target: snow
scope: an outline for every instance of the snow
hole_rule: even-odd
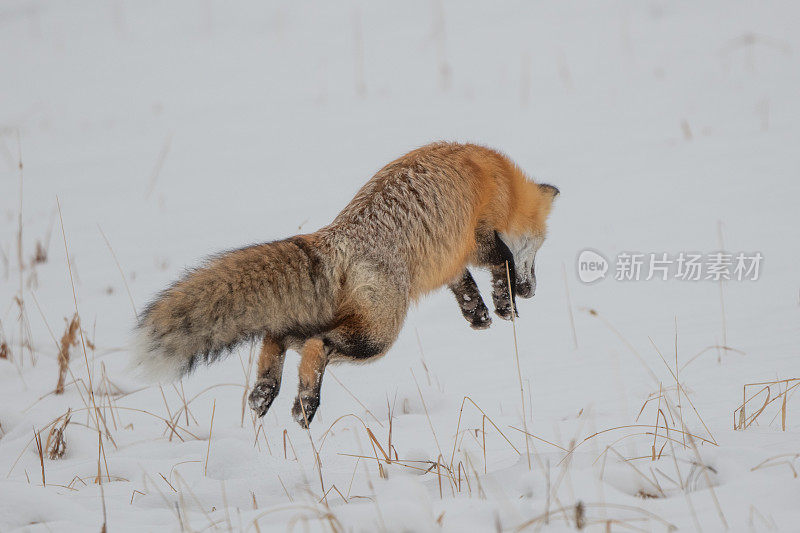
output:
[[[568,530],[585,521],[587,529],[741,531],[794,530],[798,524],[800,406],[789,390],[784,431],[777,400],[745,430],[732,429],[744,384],[800,377],[799,297],[800,99],[796,2],[514,2],[497,5],[447,2],[287,4],[272,2],[44,2],[12,0],[0,6],[0,333],[12,356],[0,362],[0,531],[98,531],[105,518],[110,531],[233,529],[245,531],[461,531]],[[515,344],[512,324],[496,318],[488,331],[472,331],[447,290],[432,294],[411,311],[399,340],[384,359],[369,366],[334,366],[325,375],[320,411],[307,433],[289,415],[297,384],[295,355],[288,356],[281,393],[263,420],[253,422],[245,402],[252,351],[247,347],[176,385],[150,386],[126,372],[134,312],[169,282],[209,253],[313,230],[329,222],[377,168],[408,150],[436,139],[474,141],[502,149],[533,176],[560,187],[547,240],[537,255],[537,296],[519,302]],[[576,259],[587,248],[611,259],[621,252],[714,252],[722,248],[765,256],[758,281],[616,281],[612,264],[605,280],[586,285],[577,278]],[[78,306],[85,340],[73,349],[65,394],[52,395],[58,373],[57,341]],[[44,482],[34,434],[39,429],[45,446],[51,423],[71,409],[64,459],[44,459]],[[22,154],[23,328],[19,322],[17,240]],[[30,266],[37,241],[47,244],[47,261]],[[475,273],[489,303],[488,275]],[[748,405],[748,417],[763,405],[764,393]],[[681,395],[675,390],[676,333]],[[523,412],[514,346],[519,352]],[[540,440],[523,438],[523,425]],[[704,349],[724,343],[735,350]]]

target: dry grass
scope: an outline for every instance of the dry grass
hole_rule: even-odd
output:
[[[259,520],[276,513],[292,512],[292,524],[319,522],[335,532],[343,530],[335,507],[372,500],[379,520],[383,520],[371,476],[387,478],[400,469],[420,475],[442,499],[461,497],[484,499],[496,496],[489,477],[493,465],[505,461],[512,450],[518,456],[526,454],[527,468],[547,480],[545,512],[503,528],[517,530],[538,529],[555,520],[579,530],[595,527],[645,530],[657,524],[670,528],[674,525],[644,508],[578,500],[571,493],[571,473],[575,454],[602,442],[595,464],[601,461],[603,470],[608,459],[622,463],[645,486],[637,494],[641,499],[666,498],[680,492],[694,521],[699,525],[691,498],[692,478],[706,478],[702,488],[708,490],[723,524],[728,524],[714,492],[711,467],[701,459],[699,444],[717,445],[682,381],[687,365],[712,349],[739,352],[725,345],[707,347],[680,365],[676,334],[674,364],[650,340],[674,382],[663,384],[630,342],[598,312],[590,309],[589,314],[600,319],[642,363],[658,388],[644,400],[639,413],[648,423],[634,423],[583,432],[582,424],[572,439],[547,439],[529,430],[515,321],[512,317],[515,362],[523,427],[506,426],[501,420],[507,416],[479,406],[470,396],[463,396],[459,411],[444,422],[441,413],[432,413],[412,369],[412,374],[432,438],[427,460],[409,455],[409,436],[397,433],[394,404],[387,399],[387,419],[380,418],[344,383],[330,374],[362,410],[363,418],[352,412],[341,415],[322,434],[306,431],[310,446],[295,448],[288,430],[265,425],[264,419],[252,418],[253,446],[272,456],[271,440],[283,439],[283,457],[304,478],[301,487],[276,475],[290,504],[260,509],[252,491],[252,509],[260,512],[241,526],[259,531]],[[223,383],[210,386],[187,398],[182,382],[159,390],[166,416],[117,403],[126,396],[111,380],[102,362],[97,369],[97,353],[91,362],[86,349],[95,350],[81,325],[63,222],[62,233],[76,310],[59,342],[52,340],[58,351],[59,379],[54,394],[76,391],[83,404],[58,417],[34,433],[7,474],[8,478],[32,443],[38,453],[43,486],[46,482],[46,460],[62,459],[66,450],[65,432],[90,431],[97,437],[97,474],[92,476],[74,476],[68,485],[57,485],[73,491],[92,482],[101,484],[125,479],[110,472],[105,447],[115,446],[120,431],[135,431],[129,415],[138,413],[163,423],[165,442],[207,440],[206,454],[176,464],[168,471],[145,473],[156,481],[131,491],[130,506],[148,494],[160,493],[183,529],[202,512],[210,529],[230,526],[231,516],[220,518],[206,501],[201,501],[175,467],[190,463],[207,478],[215,419],[216,400],[207,394],[223,386],[242,389],[240,425],[245,430],[244,420],[255,358],[252,346],[248,357],[240,359],[245,383]],[[785,430],[787,402],[800,384],[800,378],[745,384],[742,403],[734,414],[744,421],[741,430],[765,418],[769,406],[779,406],[775,415]],[[326,443],[330,453],[354,459],[353,474],[324,470],[321,454]],[[776,456],[752,468],[788,467],[796,478],[798,454]],[[369,445],[355,453],[342,449],[329,449],[341,443],[333,434],[351,434]],[[87,374],[76,377],[70,367],[70,349],[82,345]],[[619,442],[645,442],[648,455],[627,456],[618,449]],[[195,402],[202,397],[212,402],[208,435],[204,440],[197,428],[208,414],[203,403],[202,413]],[[0,358],[11,358],[10,348],[4,339],[0,344]],[[685,473],[686,463],[675,453],[691,454],[691,472]],[[123,271],[109,242],[101,233],[125,283]],[[449,519],[443,512],[432,519],[440,527]],[[319,482],[309,483],[305,473],[315,469]],[[437,383],[422,359],[429,386]],[[569,302],[573,343],[577,347],[577,336]],[[550,461],[559,461],[551,482]],[[537,446],[556,456],[541,458]],[[449,462],[441,451],[451,446]],[[26,306],[19,301],[20,322]],[[126,282],[131,306],[136,309]],[[52,478],[50,486],[64,481]],[[280,459],[280,447],[276,447],[276,459]],[[760,390],[747,396],[755,386]]]
[[[514,297],[511,291],[512,285],[510,275],[510,268],[507,260],[505,264],[506,268],[508,294],[512,307],[511,314],[512,324],[512,328],[514,343],[514,351],[520,392],[521,412],[525,439],[526,455],[528,470],[532,469],[527,423],[522,375],[519,357],[519,352],[516,328],[516,311],[514,301]]]
[[[125,275],[123,270],[115,253],[107,237],[98,223],[98,229],[111,254],[117,268],[120,274],[122,280],[127,292],[132,309],[134,317],[137,317],[136,305],[135,305],[133,297]]]
[[[781,454],[766,459],[751,469],[752,472],[764,468],[785,465],[791,470],[794,478],[798,478],[798,469],[796,464],[800,458],[800,453],[790,453],[786,454]]]
[[[211,419],[209,430],[207,450],[205,459],[203,473],[204,471],[204,476],[207,476],[207,470],[211,447],[213,427],[214,418],[216,403],[216,399],[214,399],[212,408]]]
[[[63,420],[60,425],[53,425],[51,428],[46,441],[45,448],[47,456],[50,460],[54,460],[63,458],[66,450],[65,430],[71,419],[71,409],[68,409],[67,413],[64,415]]]
[[[307,482],[304,489],[317,505],[307,505],[298,503],[265,509],[250,521],[250,527],[258,531],[260,518],[291,509],[294,523],[324,522],[333,531],[343,530],[334,507],[374,498],[374,490],[367,476],[370,492],[366,494],[350,494],[360,465],[366,469],[367,462],[373,461],[380,477],[389,477],[388,467],[401,468],[431,478],[441,498],[461,496],[488,498],[483,478],[492,461],[487,444],[487,426],[518,455],[522,455],[520,448],[491,416],[468,396],[463,398],[456,421],[449,464],[441,455],[440,437],[449,434],[432,419],[421,388],[417,388],[435,445],[434,460],[421,460],[404,457],[394,438],[394,410],[387,397],[388,424],[380,420],[348,387],[338,382],[377,425],[370,428],[358,415],[348,413],[337,419],[317,440],[307,431],[319,480],[317,492]],[[159,388],[167,415],[161,416],[138,408],[115,405],[111,398],[122,396],[101,365],[101,374],[88,373],[95,385],[89,385],[81,378],[63,379],[62,390],[72,387],[84,393],[85,405],[56,419],[35,434],[32,440],[40,454],[42,484],[46,482],[44,461],[62,457],[66,446],[63,433],[77,411],[89,414],[89,424],[72,423],[76,428],[94,431],[98,437],[97,475],[92,478],[75,476],[66,488],[76,490],[72,485],[115,481],[123,478],[111,474],[105,461],[104,440],[113,443],[113,434],[123,427],[120,412],[143,413],[164,422],[170,440],[201,439],[188,428],[191,422],[200,423],[191,411],[192,402],[218,387],[242,387],[246,394],[255,362],[252,354],[242,362],[245,384],[220,384],[208,387],[188,399],[181,384],[171,386],[179,407],[173,409],[166,390]],[[564,505],[559,486],[568,478],[571,465],[569,459],[580,445],[613,431],[625,432],[621,439],[643,436],[650,439],[651,460],[662,459],[665,446],[692,447],[681,439],[688,438],[713,444],[711,439],[691,433],[675,421],[682,418],[666,405],[670,394],[687,395],[678,381],[676,360],[675,385],[662,388],[644,402],[640,415],[649,404],[656,407],[655,424],[635,424],[599,430],[566,447],[533,434],[526,427],[512,429],[522,434],[521,438],[548,445],[565,459],[554,487],[548,482],[548,503],[553,498],[545,513],[520,524],[515,530],[537,529],[551,520],[561,520],[577,529],[589,528],[597,524],[627,528],[645,527],[652,522],[668,526],[668,522],[637,507],[616,506],[604,502]],[[358,421],[374,455],[338,452],[338,456],[351,456],[355,462],[349,486],[339,478],[325,483],[320,454],[336,425],[346,419]],[[226,527],[231,517],[221,518],[205,511],[204,505],[174,468],[166,475],[156,471],[161,489],[154,485],[155,492],[175,494],[180,500],[172,509],[179,524],[186,528],[192,512],[203,511],[209,527]],[[674,478],[660,471],[660,478],[633,464],[633,459],[623,457],[612,444],[603,451],[614,455],[627,464],[650,488],[639,495],[643,498],[664,497],[661,480]],[[77,346],[81,334],[77,312],[66,330],[59,346]],[[203,474],[207,475],[215,419],[216,399],[213,398],[205,459],[201,461],[185,461],[181,463],[202,463]],[[302,470],[302,457],[295,449],[288,432],[283,430],[284,458],[295,461]],[[484,473],[479,473],[467,448],[465,437],[479,447],[483,457]],[[469,404],[474,407],[477,416],[475,429],[464,429],[464,407]],[[260,433],[269,448],[265,427],[253,420],[254,446],[258,445]],[[131,493],[130,506],[151,490],[144,487]],[[545,470],[540,458],[529,449],[527,456],[538,460],[542,476]],[[294,502],[282,479],[278,478],[290,502]],[[436,519],[440,525],[447,521],[447,514],[440,514]],[[42,445],[44,431],[48,431],[47,443]],[[521,369],[517,365],[518,379],[522,383]],[[195,503],[187,507],[184,496]],[[293,459],[288,457],[288,448],[293,450]],[[258,509],[253,492],[253,508]],[[63,375],[71,374],[69,365]],[[760,468],[774,465],[768,462]]]
[[[40,432],[36,432],[34,429],[34,440],[36,444],[38,455],[40,462],[42,481],[42,485],[46,487],[46,481],[44,461],[44,452]]]
[[[754,424],[759,426],[758,422],[771,405],[777,404],[776,412],[767,424],[771,426],[780,415],[780,426],[782,431],[786,431],[787,403],[797,390],[800,385],[800,378],[789,378],[787,379],[749,383],[743,385],[742,395],[743,401],[733,412],[733,426],[735,430],[744,430]],[[748,390],[758,389],[748,396]],[[752,408],[752,412],[748,415],[748,408]]]
[[[562,262],[562,277],[564,282],[566,301],[570,326],[572,334],[573,348],[577,350],[578,348],[578,342],[573,310],[573,306],[570,292],[565,263]]]
[[[67,325],[60,342],[58,357],[58,378],[54,393],[57,394],[63,394],[65,381],[68,371],[70,360],[70,348],[78,346],[78,340],[77,336],[80,325],[80,321],[77,312],[70,321],[66,321]]]

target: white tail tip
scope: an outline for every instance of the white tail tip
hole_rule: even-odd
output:
[[[140,379],[151,382],[167,382],[179,380],[184,373],[184,365],[177,354],[169,354],[159,347],[153,349],[154,344],[146,331],[141,328],[137,328],[132,339],[131,356],[127,370]]]

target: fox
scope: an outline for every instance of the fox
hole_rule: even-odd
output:
[[[446,285],[453,294],[465,319],[473,329],[487,329],[493,322],[469,268],[489,269],[495,314],[505,321],[517,317],[516,297],[531,298],[536,291],[535,258],[547,234],[547,221],[559,188],[530,179],[510,158],[493,149],[475,144],[438,142],[415,149],[382,167],[363,187],[331,223],[314,232],[236,249],[213,256],[163,290],[143,309],[134,328],[136,343],[131,367],[139,373],[160,381],[174,380],[193,371],[202,362],[210,365],[245,341],[260,342],[256,379],[247,403],[259,418],[265,415],[280,391],[286,350],[299,351],[299,388],[290,414],[303,427],[307,429],[320,405],[322,380],[328,363],[373,361],[387,353],[400,333],[409,308],[423,296]]]

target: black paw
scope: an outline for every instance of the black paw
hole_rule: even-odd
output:
[[[488,310],[479,293],[471,294],[464,292],[460,305],[463,316],[469,323],[472,328],[478,330],[488,328],[491,324],[491,318]]]
[[[279,391],[279,384],[272,380],[264,380],[256,383],[252,391],[249,396],[249,405],[258,417],[263,417],[273,402]]]
[[[495,308],[495,313],[501,318],[505,320],[512,320],[512,307],[509,303],[505,305],[502,305]],[[520,316],[514,307],[514,313],[516,317]]]
[[[489,312],[485,305],[481,305],[473,311],[467,318],[472,329],[479,330],[487,329],[491,326],[492,322]]]
[[[319,394],[311,394],[307,395],[302,392],[295,400],[292,410],[293,417],[301,427],[308,428],[320,404]]]

